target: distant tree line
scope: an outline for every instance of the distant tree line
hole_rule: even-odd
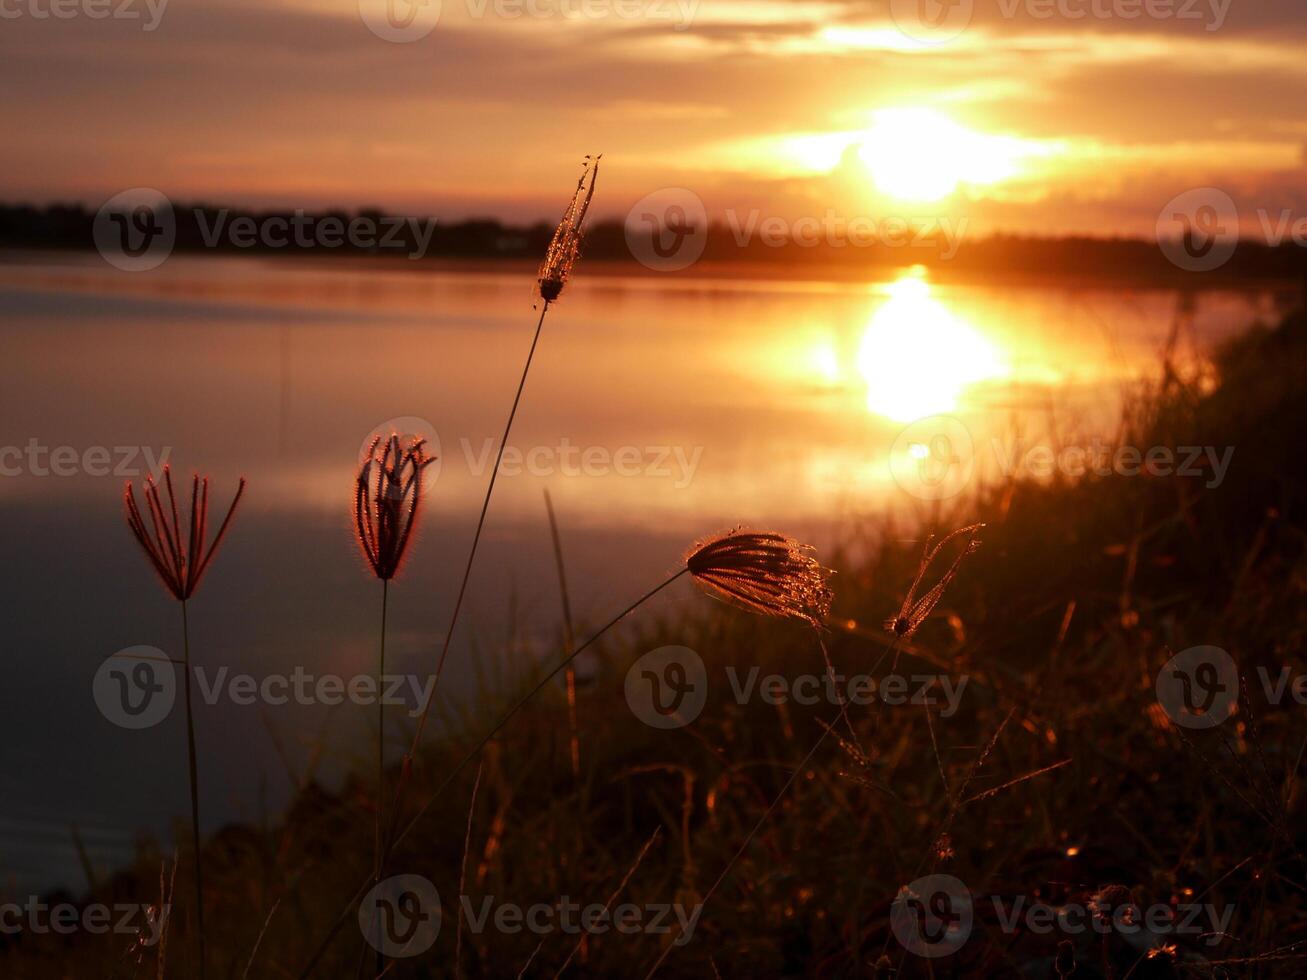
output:
[[[537,260],[543,255],[554,229],[546,222],[516,227],[491,218],[443,222],[429,217],[405,218],[374,209],[316,212],[225,208],[204,204],[174,206],[175,251],[280,254],[389,255],[398,257]],[[701,243],[701,263],[780,263],[820,277],[822,270],[843,274],[863,268],[917,265],[958,272],[1126,278],[1147,281],[1201,277],[1175,268],[1155,242],[1132,238],[1040,237],[1005,234],[960,238],[952,243],[927,237],[910,244],[876,241],[854,244],[742,236],[739,229],[711,223]],[[95,248],[93,232],[97,212],[78,204],[0,205],[0,248],[88,250]],[[241,246],[230,234],[214,235],[215,227],[230,229],[238,219],[251,219],[260,227],[306,221],[316,228],[369,221],[386,230],[389,245],[360,247],[346,239],[330,246],[315,238],[291,247],[271,247],[260,239]],[[1221,279],[1274,279],[1307,282],[1307,255],[1292,243],[1274,247],[1245,240],[1216,274]],[[589,226],[584,253],[589,260],[636,261],[621,221],[599,221]]]

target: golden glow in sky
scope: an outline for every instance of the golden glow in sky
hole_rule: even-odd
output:
[[[999,4],[976,4],[966,27],[943,37],[912,29],[902,17],[956,12],[960,4],[932,0],[851,4],[844,0],[676,0],[631,4],[617,0],[447,4],[401,0],[272,0],[205,0],[203,31],[178,4],[154,31],[121,31],[104,51],[73,25],[60,31],[30,15],[4,21],[2,131],[24,134],[0,144],[0,200],[98,204],[127,187],[154,187],[174,199],[249,206],[367,207],[453,219],[491,217],[512,223],[556,220],[558,183],[566,184],[581,153],[603,150],[609,160],[594,217],[617,221],[655,189],[680,186],[698,195],[715,218],[728,208],[791,220],[834,211],[840,218],[966,216],[969,233],[1155,235],[1162,206],[1187,189],[1211,186],[1231,192],[1249,215],[1299,200],[1307,158],[1307,66],[1300,55],[1307,25],[1300,0],[1155,4],[1170,14],[1138,14],[1139,3],[1039,4],[1049,15],[1004,16]],[[395,43],[375,32],[360,14],[391,9],[403,23],[412,13],[430,32]],[[97,147],[92,169],[65,146],[69,126]],[[140,154],[163,133],[168,152]],[[289,58],[285,51],[313,51],[323,57]],[[168,58],[154,44],[166,35]]]

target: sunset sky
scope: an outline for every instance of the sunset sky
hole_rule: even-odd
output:
[[[761,0],[430,0],[417,19],[440,13],[429,35],[403,44],[380,38],[359,11],[376,17],[387,0],[171,0],[111,0],[140,17],[97,19],[82,11],[100,0],[66,0],[75,17],[49,18],[50,0],[0,0],[1,200],[78,200],[94,206],[125,187],[154,186],[176,199],[247,205],[375,206],[454,217],[555,218],[584,152],[606,154],[596,216],[620,217],[641,197],[670,185],[690,188],[717,214],[728,207],[781,215],[965,215],[974,228],[1046,232],[1147,233],[1167,199],[1196,186],[1221,186],[1243,206],[1307,213],[1307,59],[1307,11],[1298,0],[978,0],[879,2]]]

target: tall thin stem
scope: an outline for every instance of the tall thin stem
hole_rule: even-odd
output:
[[[570,654],[575,646],[575,635],[560,536],[550,494],[545,488],[544,496],[549,522],[561,597],[566,652]],[[574,786],[580,783],[580,763],[577,706],[576,674],[574,665],[568,665],[566,673],[566,688],[570,743],[570,757]]]
[[[195,896],[199,969],[199,977],[204,980],[206,953],[205,948],[204,901],[200,831],[197,753],[192,708],[192,675],[189,648],[189,635],[186,600],[181,600],[183,628],[183,664],[186,720],[187,727],[191,809],[192,840],[194,860]]]
[[[374,834],[374,885],[379,885],[382,877],[382,835],[384,800],[385,742],[384,713],[385,665],[387,606],[389,579],[383,579],[381,614],[379,662],[377,680],[378,706],[377,781],[377,795]],[[377,976],[385,970],[385,956],[379,948],[376,952]]]
[[[469,763],[528,701],[581,654],[633,611],[688,572],[688,568],[682,568],[632,603],[589,637],[549,672],[540,682],[518,701],[451,771],[430,796],[426,802],[400,831],[397,827],[397,815],[392,813],[392,833],[387,853],[405,839],[443,792]],[[350,915],[351,911],[367,891],[369,883],[365,882],[350,899],[299,975],[300,980],[309,977],[334,938]]]
[[[541,333],[544,320],[550,305],[546,299],[543,305],[500,442],[483,502],[449,624],[445,634],[432,683],[428,689],[411,744],[403,760],[392,805],[391,826],[379,865],[382,872],[396,842],[395,835],[402,810],[403,796],[413,763],[420,746],[425,727],[449,651],[464,599],[497,477]]]

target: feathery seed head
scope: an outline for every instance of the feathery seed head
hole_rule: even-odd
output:
[[[600,155],[591,159],[588,155],[584,160],[582,173],[575,191],[553,236],[538,274],[539,293],[547,303],[558,298],[579,256],[583,234],[583,223],[594,192]]]
[[[979,523],[960,528],[949,533],[936,544],[929,538],[916,576],[897,616],[886,621],[885,628],[899,638],[910,637],[922,624],[942,597],[958,571],[962,561],[966,556],[978,550],[981,544],[977,536],[986,525]],[[918,599],[917,593],[927,572],[944,547],[951,541],[965,535],[967,540],[961,551],[936,585]]]
[[[781,534],[736,531],[717,536],[699,544],[686,559],[687,568],[694,579],[712,593],[747,610],[765,615],[803,620],[817,627],[822,627],[830,612],[833,596],[829,581],[832,571],[824,567],[812,556],[813,549]]]

